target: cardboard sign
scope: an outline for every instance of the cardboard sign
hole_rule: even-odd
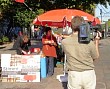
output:
[[[2,72],[1,76],[2,82],[40,82],[40,55],[17,55],[5,54],[1,54],[1,62]]]

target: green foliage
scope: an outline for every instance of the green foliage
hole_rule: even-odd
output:
[[[10,6],[13,4],[11,0],[0,0],[0,11],[6,12],[4,11],[10,10]]]
[[[0,45],[2,43],[9,42],[9,38],[7,36],[3,36],[2,40],[1,38],[0,41]]]
[[[38,14],[43,14],[44,12],[44,10],[43,9],[39,9],[38,12]]]
[[[5,42],[9,42],[9,38],[7,36],[3,36],[2,41]]]
[[[14,17],[14,20],[15,24],[18,24],[22,27],[28,27],[36,15],[36,14],[30,11],[26,10],[24,11],[17,11]]]
[[[1,38],[0,41],[1,44],[3,42]]]
[[[8,12],[10,9],[11,4],[12,6],[12,1],[8,0],[0,0],[0,21],[3,17],[5,12]]]
[[[79,0],[81,1],[73,0],[25,0],[25,3],[27,4],[15,2],[15,0],[0,0],[0,19],[3,19],[1,18],[3,15],[3,18],[12,18],[10,19],[14,21],[14,25],[19,25],[21,27],[28,27],[33,20],[36,16],[45,12],[46,11],[54,9],[66,8],[79,9],[89,13],[92,14],[94,13],[93,10],[95,8],[95,4],[101,3],[102,4],[106,7],[107,6],[106,1],[108,1],[109,3],[110,5],[110,3],[109,0]],[[30,10],[31,9],[33,10]]]

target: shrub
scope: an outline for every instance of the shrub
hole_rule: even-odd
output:
[[[9,38],[7,36],[3,36],[2,40],[4,41],[2,42],[9,42]]]
[[[2,42],[2,39],[0,39],[0,42]]]

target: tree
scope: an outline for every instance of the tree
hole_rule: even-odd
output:
[[[25,2],[28,6],[28,8],[25,4],[21,3],[15,2],[15,0],[0,0],[0,10],[1,14],[0,15],[0,19],[1,17],[5,18],[9,18],[11,21],[12,23],[14,20],[14,24],[18,25],[19,24],[22,28],[22,26],[26,26],[27,27],[32,21],[36,16],[44,12],[45,11],[51,10],[54,9],[69,8],[82,10],[91,14],[95,13],[93,11],[94,7],[95,9],[95,4],[101,3],[102,4],[106,7],[107,6],[106,1],[110,1],[108,0],[83,0],[79,1],[75,0],[25,0]],[[33,10],[32,12],[30,9],[30,8]],[[110,5],[110,2],[109,3]]]
[[[0,21],[2,19],[5,14],[5,13],[10,12],[11,12],[11,9],[10,9],[13,3],[9,0],[0,0]]]

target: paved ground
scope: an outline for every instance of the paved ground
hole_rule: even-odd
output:
[[[106,38],[108,39],[104,39],[100,41],[100,59],[96,61],[95,60],[95,64],[96,68],[95,67],[97,78],[97,88],[95,89],[110,89],[110,38]],[[56,78],[57,75],[62,74],[63,74],[63,66],[64,65],[61,64],[57,65],[57,67],[55,67],[55,73],[52,77],[48,77],[40,80],[42,81],[38,83],[4,83],[0,82],[0,89],[67,89],[66,84],[67,83],[60,83]],[[4,48],[4,46],[0,46],[0,54],[4,53],[8,53],[15,54],[15,50],[11,50],[12,44],[13,43],[7,45],[6,44]],[[41,44],[37,42],[36,44],[35,40],[33,43],[33,47],[37,47],[38,46],[42,47],[42,45]]]

